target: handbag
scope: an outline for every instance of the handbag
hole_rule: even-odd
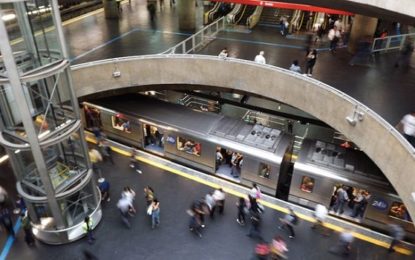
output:
[[[147,213],[148,215],[152,215],[153,207],[151,204],[147,209]]]

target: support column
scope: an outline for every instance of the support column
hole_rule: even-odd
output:
[[[369,17],[361,15],[355,14],[351,30],[350,35],[348,46],[348,51],[352,53],[355,53],[357,49],[359,42],[364,39],[368,37],[371,38],[374,36],[377,26],[378,20],[377,18]]]
[[[196,14],[196,9],[195,4],[196,6],[196,1],[194,0],[178,0],[177,3],[178,12],[179,20],[179,29],[182,30],[194,30],[196,26],[196,19],[195,12]]]

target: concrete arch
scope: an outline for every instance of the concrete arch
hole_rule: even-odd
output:
[[[269,65],[262,65],[249,61],[234,59],[223,60],[216,57],[199,55],[148,55],[99,61],[72,66],[72,76],[76,94],[81,97],[100,92],[120,89],[132,86],[141,86],[161,84],[194,84],[236,89],[275,99],[303,110],[320,119],[343,133],[360,147],[378,166],[384,173],[396,190],[406,205],[413,219],[415,219],[415,204],[411,195],[415,190],[415,150],[393,127],[369,108],[343,93],[319,81],[279,68]],[[346,117],[355,115],[356,121],[354,126],[347,121]],[[113,71],[119,71],[121,76],[113,78]],[[362,114],[360,118],[357,112]]]

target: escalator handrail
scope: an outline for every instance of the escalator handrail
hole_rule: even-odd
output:
[[[240,22],[244,15],[246,11],[247,5],[244,5],[244,9],[243,10],[240,14],[240,15],[239,19],[234,23],[237,24]]]
[[[262,14],[263,8],[262,6],[257,6],[255,10],[252,15],[248,17],[247,22],[247,26],[251,29],[259,22],[261,14]]]
[[[229,14],[227,14],[226,18],[228,23],[231,24],[235,24],[235,19],[239,12],[240,12],[243,5],[241,4],[235,4],[234,8],[232,10]]]

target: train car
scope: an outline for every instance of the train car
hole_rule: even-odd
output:
[[[381,171],[363,152],[338,146],[320,141],[305,139],[291,173],[292,136],[275,129],[256,124],[249,124],[241,120],[207,112],[198,111],[179,105],[169,103],[141,95],[140,94],[101,99],[91,103],[83,102],[83,119],[87,128],[93,129],[99,127],[110,138],[137,147],[199,170],[222,177],[241,184],[249,186],[254,182],[258,184],[264,192],[283,199],[287,189],[286,200],[314,209],[315,204],[322,204],[332,208],[337,188],[343,185],[351,199],[344,208],[344,212],[339,217],[381,230],[386,231],[388,223],[398,223],[408,231],[409,237],[414,238],[414,228],[405,207]],[[366,203],[364,209],[356,210],[354,199],[360,195],[365,197]]]
[[[259,125],[253,125],[240,120],[231,118],[216,114],[196,111],[183,106],[169,103],[138,94],[113,98],[102,99],[91,103],[83,102],[84,111],[83,118],[86,126],[92,130],[98,127],[110,138],[142,149],[206,172],[249,186],[254,182],[258,184],[264,192],[274,195],[277,191],[278,180],[282,172],[287,170],[289,162],[288,158],[292,148],[292,137],[282,131]]]
[[[341,186],[346,190],[350,201],[345,204],[343,213],[331,211],[332,214],[336,214],[340,217],[353,221],[381,230],[385,231],[389,228],[384,224],[395,223],[400,225],[406,229],[413,239],[415,236],[415,231],[408,213],[405,207],[393,188],[381,171],[363,152],[352,149],[348,149],[332,144],[314,140],[306,139],[303,143],[302,148],[295,163],[291,183],[289,195],[289,201],[302,205],[306,207],[314,208],[316,204],[321,204],[326,206],[331,209],[335,208],[336,192]],[[365,198],[365,204],[355,202],[360,195]]]

